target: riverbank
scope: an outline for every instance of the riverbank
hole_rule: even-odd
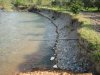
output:
[[[81,53],[82,57],[87,56],[85,58],[88,58],[86,60],[90,59],[88,60],[91,61],[95,64],[93,64],[91,66],[91,70],[94,71],[93,68],[93,67],[97,68],[95,69],[98,70],[99,73],[99,68],[96,64],[95,66],[96,62],[98,65],[99,56],[99,51],[98,51],[100,46],[99,37],[100,37],[96,32],[92,30],[91,25],[91,23],[88,19],[84,18],[82,17],[84,16],[79,15],[77,17],[76,15],[73,19],[73,16],[71,17],[74,22],[75,21],[81,24],[77,27],[76,26],[77,29],[76,30],[79,35],[78,38],[79,39],[78,43],[79,45],[77,46],[80,46],[80,55]],[[42,8],[39,8],[38,12],[42,13],[41,14],[46,16],[47,17],[51,18],[52,21],[52,18],[54,22],[59,24],[62,26],[64,26],[62,24],[66,22],[67,19],[65,19],[65,15],[64,14],[66,14],[66,12],[62,12],[57,10],[48,9],[44,8],[40,9]],[[98,53],[98,54],[94,54],[95,52],[96,50]],[[62,15],[63,13],[63,17],[62,19],[61,16],[58,15]],[[93,61],[96,59],[98,59],[97,61]],[[68,29],[71,28],[70,25]],[[91,59],[92,55],[94,55],[93,58],[92,57]],[[94,33],[94,35],[93,35],[90,34]],[[90,50],[93,49],[94,49],[94,51]],[[61,18],[60,20],[57,18]],[[71,23],[75,24],[73,22]],[[89,38],[90,35],[92,36],[90,37]],[[88,63],[86,61],[84,62]],[[36,8],[35,11],[37,10]],[[67,15],[69,14],[68,12]],[[98,56],[98,57],[94,57],[97,56]],[[76,25],[72,25],[74,26]],[[67,27],[66,25],[65,27]],[[84,58],[82,59],[84,60]],[[76,24],[77,26],[77,23]],[[73,27],[72,28],[73,30]],[[85,36],[87,37],[84,37]],[[93,39],[94,38],[96,39]]]
[[[87,72],[89,70],[89,66],[90,66],[88,61],[87,60],[89,59],[85,59],[88,57],[83,53],[81,52],[81,48],[77,46],[79,46],[79,38],[77,30],[80,26],[81,22],[80,24],[77,20],[73,20],[71,16],[68,14],[61,13],[50,10],[40,10],[39,14],[43,15],[43,16],[47,17],[56,25],[57,31],[58,36],[55,48],[53,49],[55,49],[56,57],[56,63],[58,67],[58,68],[63,69],[72,70],[70,71],[79,72]]]

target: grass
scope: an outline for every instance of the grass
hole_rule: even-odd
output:
[[[4,8],[5,10],[10,11],[12,10],[12,6],[14,5],[12,5],[10,0],[4,0],[2,1],[0,0],[0,6]]]
[[[92,8],[88,8],[88,10],[84,9],[82,10],[85,11],[90,12],[94,12],[98,11],[98,8],[94,7],[90,7]]]
[[[82,16],[82,15],[78,15],[73,17],[76,18],[80,21],[78,22],[82,22],[83,23],[81,28],[79,30],[78,28],[78,33],[79,33],[81,38],[85,40],[87,43],[88,41],[88,48],[90,51],[90,55],[91,59],[92,59],[96,62],[100,62],[100,34],[98,34],[94,29],[93,31],[92,25],[90,21],[90,19],[87,19]]]
[[[58,6],[50,6],[52,7],[44,6],[37,6],[37,8],[41,9],[45,9],[54,10],[59,12],[60,11],[66,11],[66,9],[65,8],[61,8]]]
[[[90,51],[90,58],[93,60],[91,61],[100,62],[100,33],[99,33],[94,30],[93,29],[91,25],[91,23],[89,19],[82,19],[80,16],[79,19],[82,23],[83,21],[83,23],[82,27],[78,30],[78,34],[79,33],[81,38],[85,39],[88,43],[88,48]]]

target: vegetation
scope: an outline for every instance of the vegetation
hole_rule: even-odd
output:
[[[35,6],[47,9],[55,10],[61,12],[71,11],[72,13],[77,14],[81,11],[91,11],[89,12],[94,11],[100,11],[100,0],[0,0],[0,7],[1,5],[4,9],[8,9],[8,10],[14,7],[15,5],[15,7],[22,6],[31,6],[35,5]],[[91,24],[89,20],[84,19],[81,17],[77,17],[79,20],[83,22],[82,29],[81,27],[78,31],[81,37],[85,39],[85,40],[89,42],[89,47],[88,47],[91,51],[93,58],[93,59],[97,59],[95,60],[100,61],[100,35],[98,35],[96,31],[95,31],[91,28]]]
[[[11,4],[11,0],[0,0],[0,7],[2,7],[4,9],[11,10],[11,9],[13,5]]]
[[[93,29],[91,25],[91,24],[90,20],[85,18],[81,15],[77,16],[74,17],[80,20],[79,21],[83,23],[81,28],[79,30],[78,28],[78,33],[79,33],[81,38],[85,40],[88,44],[88,50],[89,48],[91,55],[90,53],[91,59],[92,59],[96,62],[100,62],[100,34],[99,34],[94,30]]]
[[[42,6],[55,7],[56,7],[68,9],[70,8],[70,12],[71,11],[76,14],[77,13],[81,10],[89,10],[89,8],[98,8],[94,11],[98,10],[99,12],[100,8],[100,0],[0,0],[0,6],[2,6],[7,9],[10,9],[14,6],[12,5],[17,6],[23,5],[28,6],[34,5],[38,6]]]
[[[70,6],[72,7],[70,8],[73,13],[76,14],[77,14],[81,11],[83,3],[82,5],[82,1],[78,0],[75,0],[75,2],[74,0]]]

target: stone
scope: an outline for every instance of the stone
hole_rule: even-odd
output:
[[[56,58],[53,56],[49,59],[52,61]]]
[[[57,64],[56,64],[52,67],[56,69],[57,68],[58,68]]]

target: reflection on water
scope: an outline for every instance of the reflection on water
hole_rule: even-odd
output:
[[[52,62],[49,60],[53,53],[52,47],[53,48],[56,36],[55,29],[55,27],[46,19],[45,18],[33,13],[21,12],[0,12],[0,75],[14,75],[12,74],[18,71],[30,71],[35,67],[43,67],[50,68],[52,66]],[[42,41],[45,40],[47,41]]]

